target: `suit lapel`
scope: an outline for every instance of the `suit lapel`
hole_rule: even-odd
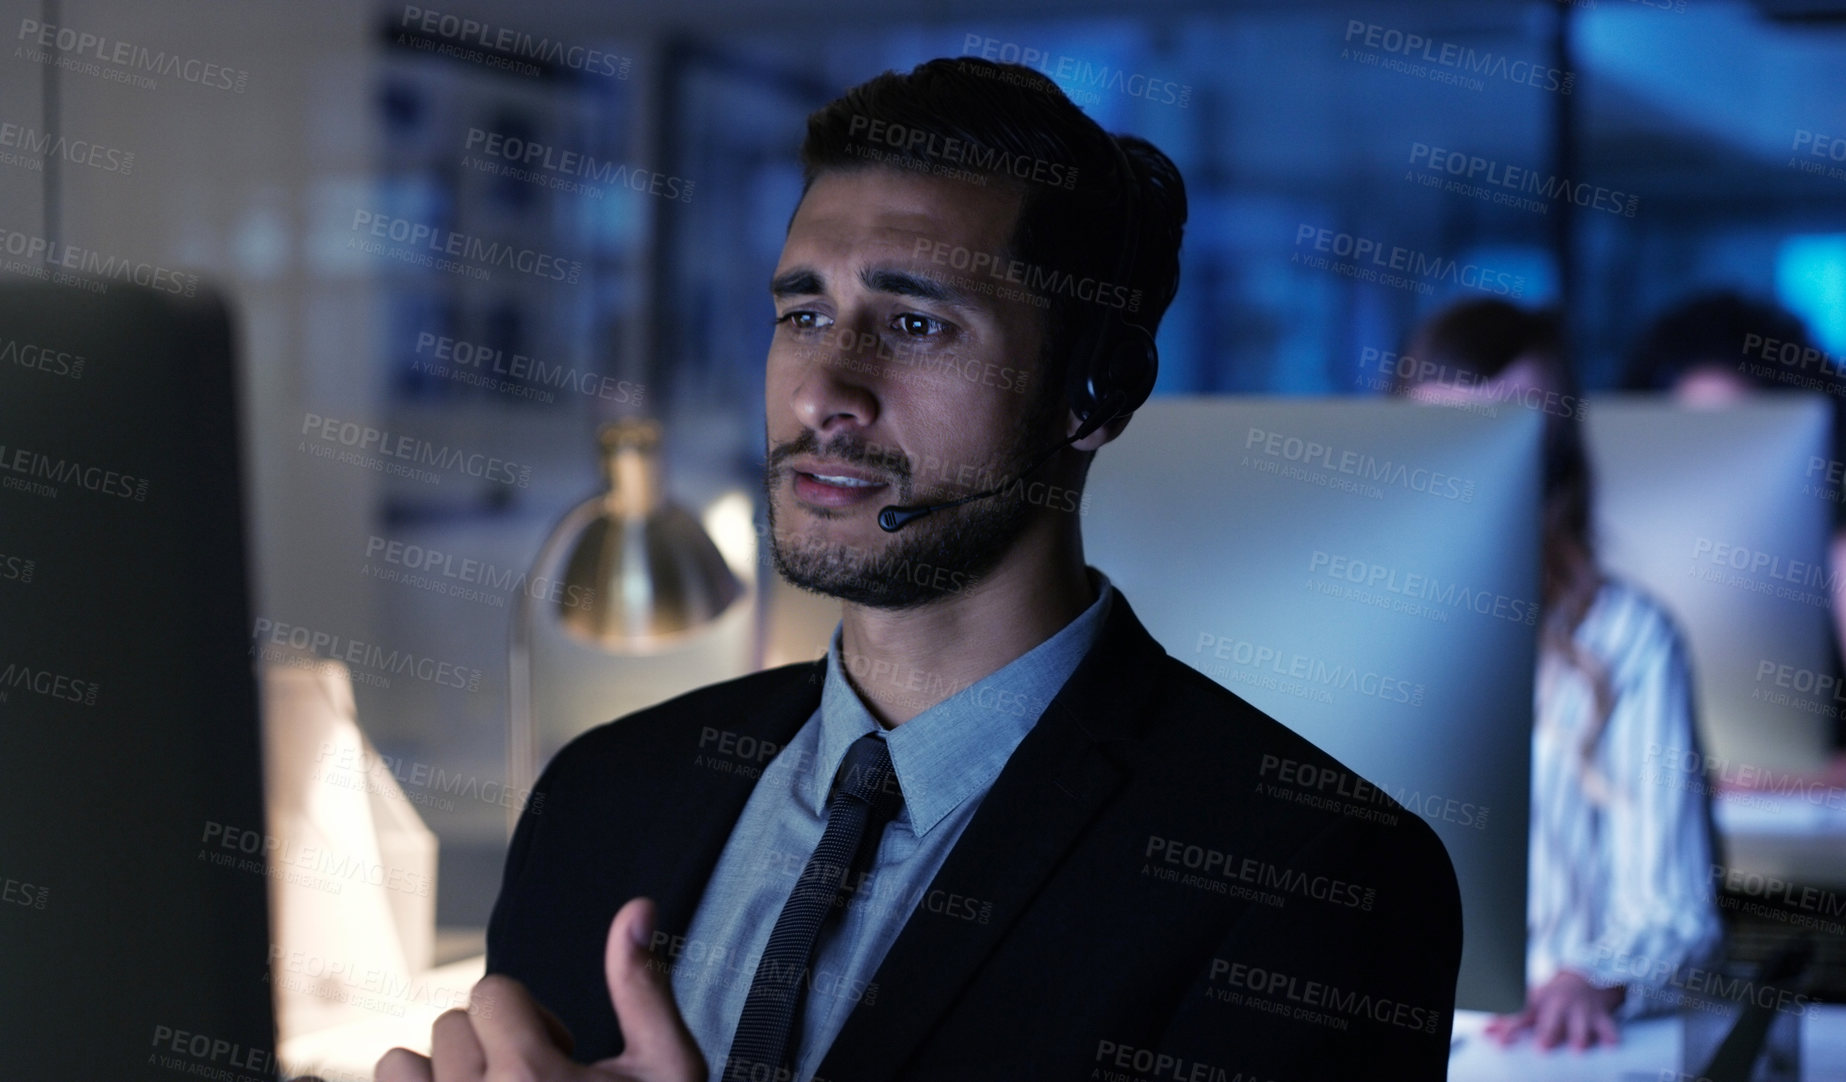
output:
[[[647,843],[652,851],[639,865],[662,870],[656,880],[656,927],[680,933],[688,929],[711,876],[761,774],[761,770],[718,772],[700,763],[700,755],[690,748],[698,737],[697,729],[688,729],[687,744],[656,760],[686,764],[663,781],[682,807],[685,793],[698,793],[699,813],[688,818],[677,831],[662,831]],[[791,685],[787,692],[753,693],[749,701],[730,704],[729,716],[713,716],[711,725],[784,748],[819,706],[826,664],[824,659],[790,671]]]
[[[1117,592],[1099,639],[1010,758],[930,886],[992,907],[986,924],[919,911],[913,913],[872,978],[882,992],[878,1005],[854,1009],[817,1071],[817,1078],[885,1082],[908,1060],[1039,891],[1042,884],[1124,780],[1127,772],[1110,746],[1133,739],[1144,712],[1153,700],[1152,676],[1163,653]]]

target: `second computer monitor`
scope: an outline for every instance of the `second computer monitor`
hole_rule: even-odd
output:
[[[1523,1003],[1530,754],[1539,593],[1540,416],[1528,410],[1480,411],[1389,401],[1161,397],[1140,408],[1123,436],[1097,454],[1086,486],[1085,560],[1110,574],[1164,649],[1303,735],[1428,820],[1451,853],[1462,893],[1466,937],[1456,1005],[1469,1009],[1515,1010]]]
[[[1790,394],[1761,397],[1715,409],[1685,407],[1656,396],[1613,395],[1593,397],[1586,412],[1586,437],[1595,477],[1598,561],[1653,594],[1672,614],[1689,643],[1704,747],[1650,749],[1662,770],[1700,778],[1709,767],[1720,779],[1821,770],[1825,766],[1834,722],[1846,701],[1838,683],[1829,621],[1834,577],[1826,552],[1842,467],[1831,458],[1831,411],[1822,397]]]

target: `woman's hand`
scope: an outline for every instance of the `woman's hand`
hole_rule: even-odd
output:
[[[1497,1016],[1488,1023],[1483,1033],[1503,1047],[1513,1044],[1523,1032],[1530,1030],[1537,1048],[1548,1051],[1565,1041],[1576,1051],[1601,1043],[1611,1045],[1619,1044],[1619,1028],[1612,1013],[1625,997],[1624,987],[1597,988],[1578,972],[1562,969],[1546,983],[1531,990],[1524,1010],[1514,1014]]]

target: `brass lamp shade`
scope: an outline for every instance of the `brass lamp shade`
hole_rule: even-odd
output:
[[[660,425],[651,419],[629,419],[604,426],[599,434],[609,489],[568,516],[553,539],[567,552],[554,611],[561,625],[575,637],[608,651],[643,652],[711,622],[741,596],[744,588],[697,518],[665,500],[660,478]]]
[[[535,783],[538,768],[567,741],[591,727],[704,684],[748,671],[749,597],[745,587],[697,518],[665,500],[660,477],[660,425],[651,419],[630,419],[605,425],[598,434],[608,488],[571,509],[548,534],[533,565],[533,581],[546,583],[544,590],[520,591],[509,637],[508,787],[522,793]],[[550,700],[541,712],[534,704],[534,641],[541,634],[559,646],[579,644],[589,649],[549,650],[552,666],[544,677]],[[508,835],[516,829],[520,810],[508,803]],[[596,698],[595,705],[570,700],[573,691]]]

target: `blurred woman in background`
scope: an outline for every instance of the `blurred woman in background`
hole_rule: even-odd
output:
[[[1528,900],[1527,998],[1524,1010],[1492,1020],[1486,1034],[1507,1046],[1529,1031],[1540,1048],[1617,1042],[1618,1020],[1639,1013],[1676,968],[1714,957],[1722,939],[1711,872],[1716,856],[1709,801],[1700,779],[1648,772],[1649,749],[1698,747],[1687,648],[1666,612],[1645,594],[1599,569],[1591,533],[1591,481],[1581,430],[1582,399],[1568,363],[1557,318],[1492,299],[1453,305],[1420,327],[1404,350],[1418,375],[1394,387],[1395,393],[1427,402],[1544,410],[1542,617],[1535,689]]]
[[[1833,462],[1846,462],[1846,377],[1839,360],[1816,349],[1802,319],[1779,305],[1726,289],[1693,295],[1660,314],[1635,342],[1623,384],[1625,390],[1666,392],[1684,406],[1722,408],[1760,394],[1827,393],[1834,421]],[[1846,672],[1846,500],[1838,496],[1839,485],[1815,484],[1826,492],[1834,514],[1826,580],[1832,596],[1834,656]],[[1846,749],[1846,714],[1834,719],[1833,745]],[[1831,477],[1838,466],[1829,463],[1821,477]],[[1768,354],[1779,358],[1777,363],[1762,363]],[[1793,364],[1780,361],[1784,357],[1801,358]]]

